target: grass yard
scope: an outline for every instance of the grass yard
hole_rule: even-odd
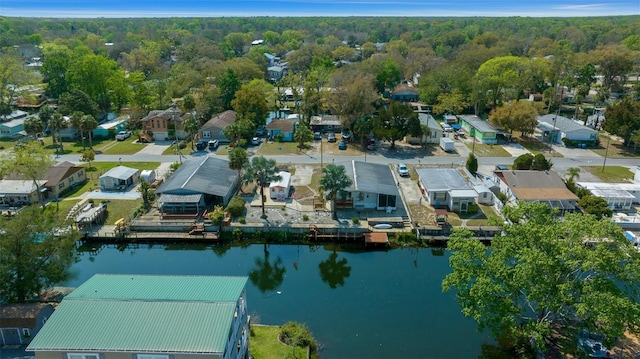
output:
[[[257,155],[289,155],[302,154],[302,151],[297,148],[297,143],[293,142],[264,142],[259,148],[256,152]]]
[[[511,157],[511,154],[498,145],[482,144],[476,142],[474,147],[473,141],[470,143],[465,143],[467,147],[471,150],[473,150],[476,157]]]
[[[58,217],[60,221],[64,221],[69,211],[76,203],[80,202],[80,199],[72,199],[68,200],[62,200],[57,202],[50,202],[47,207],[55,208],[57,205],[58,213]]]
[[[514,136],[519,141],[517,142],[534,155],[541,154],[547,155],[551,152],[551,157],[562,157],[562,155],[553,150],[548,144],[541,142],[534,138],[529,136],[525,137],[519,136],[518,137]]]
[[[605,157],[605,153],[608,158],[623,158],[636,157],[640,156],[640,147],[636,148],[636,150],[632,147],[627,147],[623,146],[623,142],[617,138],[606,134],[602,133],[599,135],[601,147],[595,148],[590,148],[590,150],[599,155]],[[608,144],[608,150],[606,149]]]
[[[123,218],[130,218],[134,212],[142,203],[141,198],[136,200],[106,200],[107,208],[107,217],[104,223],[106,225],[111,225],[115,224],[116,220]],[[95,200],[97,204],[101,200]]]
[[[634,174],[627,167],[619,166],[605,166],[604,173],[602,166],[585,166],[581,168],[586,170],[600,179],[604,182],[613,183],[630,182],[634,179]]]
[[[278,336],[280,332],[280,327],[274,326],[251,325],[251,332],[252,334],[250,338],[251,346],[251,354],[256,359],[291,359],[296,358],[301,359],[306,358],[306,348],[294,347],[287,346],[278,340]]]
[[[102,154],[107,154],[130,155],[134,154],[138,152],[144,148],[145,144],[136,143],[133,139],[132,141],[133,136],[128,139],[124,141],[113,141],[105,146],[101,150]]]

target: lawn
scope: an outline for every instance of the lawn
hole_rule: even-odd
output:
[[[251,354],[256,359],[280,359],[297,358],[299,359],[306,358],[306,348],[295,347],[291,347],[281,343],[278,339],[278,336],[280,332],[280,327],[274,326],[269,326],[255,325],[251,325],[251,332],[252,334],[250,338],[251,346]]]
[[[130,218],[134,212],[142,203],[142,199],[134,200],[122,200],[106,200],[107,208],[107,217],[104,223],[106,225],[111,225],[115,224],[115,221],[121,218]],[[101,200],[95,200],[97,204]]]
[[[523,137],[519,136],[521,137],[517,137],[518,143],[534,155],[541,154],[548,155],[550,152],[552,157],[562,157],[562,155],[552,150],[547,144],[543,143],[532,137],[526,136],[528,137]]]
[[[80,202],[80,199],[73,199],[71,200],[62,200],[57,202],[51,202],[47,205],[50,207],[57,207],[58,211],[58,218],[62,221],[64,221],[69,211],[76,203]]]
[[[132,140],[132,136],[130,138],[124,141],[113,141],[105,146],[100,150],[104,154],[114,154],[129,155],[134,154],[138,152],[144,148],[145,144],[136,143],[136,141]]]
[[[301,154],[302,152],[297,148],[297,143],[291,142],[267,142],[262,144],[256,152],[257,155],[288,155]]]
[[[627,167],[617,166],[605,166],[603,171],[603,166],[585,166],[581,168],[586,170],[600,179],[604,182],[611,183],[617,183],[630,182],[634,179],[634,175]]]
[[[640,148],[636,148],[635,152],[633,147],[625,147],[622,142],[615,137],[610,137],[609,135],[601,133],[599,136],[601,146],[597,148],[591,148],[590,150],[599,155],[604,157],[605,155],[609,158],[623,158],[636,157],[640,155]]]
[[[473,151],[476,157],[510,157],[512,156],[508,151],[504,150],[501,146],[497,145],[475,143],[475,147],[472,141],[471,143],[465,143],[468,148]]]

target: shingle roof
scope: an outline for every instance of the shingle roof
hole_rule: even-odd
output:
[[[247,281],[247,277],[171,276],[120,275],[95,275],[65,298],[29,346],[29,351],[67,351],[76,350],[128,352],[199,353],[223,353],[227,343],[229,330],[235,314],[237,300],[242,295]]]
[[[45,176],[47,180],[45,184],[46,187],[52,187],[58,185],[61,181],[77,172],[82,170],[83,168],[76,165],[67,161],[65,161],[51,167],[47,172]]]
[[[544,201],[551,200],[578,200],[578,197],[570,191],[557,173],[552,171],[516,170],[510,171],[495,171],[495,173],[511,190],[518,199],[525,200],[540,200]]]
[[[234,123],[236,119],[236,112],[232,110],[228,110],[214,116],[210,119],[203,125],[201,126],[201,130],[213,127],[225,128],[229,125]]]
[[[178,109],[174,107],[170,107],[170,108],[163,110],[153,110],[148,113],[149,114],[140,120],[140,121],[145,122],[153,118],[159,117],[160,118],[167,120],[173,119],[175,115],[176,116],[181,116],[181,111]],[[186,116],[190,116],[190,114],[185,114]]]
[[[207,157],[190,160],[183,163],[159,188],[156,193],[163,194],[167,193],[174,194],[190,194],[205,193],[225,197],[232,188],[236,182],[238,176],[238,172],[229,168],[228,161],[207,156]]]
[[[288,133],[293,132],[296,121],[290,120],[276,119],[278,120],[274,120],[266,126],[266,129],[271,130],[278,129],[280,132],[284,133]]]
[[[43,309],[47,307],[51,307],[51,305],[47,303],[24,303],[22,304],[6,304],[0,305],[0,327],[10,327],[14,326],[27,327],[35,327],[36,323],[35,320]]]

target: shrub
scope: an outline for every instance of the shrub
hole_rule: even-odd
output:
[[[476,204],[470,204],[467,209],[468,214],[473,214],[477,213],[480,209],[480,207]]]
[[[240,217],[238,220],[238,222],[242,224],[246,224],[246,218],[244,217]]]
[[[214,225],[218,225],[223,222],[224,216],[224,208],[221,206],[215,206],[212,212],[209,213],[209,218],[212,222]]]
[[[355,217],[352,218],[352,223],[354,224],[358,224],[359,222],[359,218]]]
[[[170,164],[170,170],[173,171],[174,171],[181,166],[181,163],[177,162],[175,162]]]
[[[305,347],[309,346],[312,351],[314,351],[316,347],[316,343],[311,333],[305,324],[294,322],[286,322],[281,328],[280,337],[282,341],[288,345],[300,347]]]
[[[281,210],[284,211],[286,211],[286,206],[281,206]]]
[[[304,221],[308,221],[309,220],[309,216],[306,214],[305,213],[302,217],[302,218]]]
[[[236,196],[232,198],[227,206],[226,210],[234,217],[238,217],[242,215],[244,213],[246,201],[243,198]]]

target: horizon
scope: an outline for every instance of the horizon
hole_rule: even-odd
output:
[[[487,1],[475,1],[465,0],[428,2],[417,0],[284,0],[277,1],[243,0],[233,2],[197,0],[190,0],[179,3],[159,0],[154,2],[144,0],[97,2],[88,2],[76,0],[67,0],[54,2],[47,0],[2,0],[0,16],[9,17],[53,18],[174,18],[179,17],[192,18],[215,17],[413,17],[417,18],[460,17],[591,17],[640,15],[640,2],[636,0],[623,0],[612,2],[581,0],[567,0],[563,3],[546,0],[529,3],[519,3],[505,0]]]

